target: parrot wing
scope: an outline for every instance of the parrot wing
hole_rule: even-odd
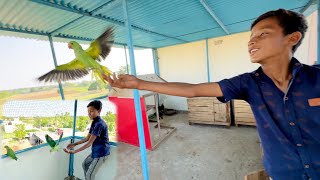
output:
[[[45,137],[48,144],[51,148],[54,148],[56,146],[56,142],[47,134],[46,133]]]
[[[74,59],[74,60],[66,64],[65,64],[58,66],[53,70],[45,74],[38,78],[39,81],[51,82],[54,81],[60,82],[62,81],[73,80],[84,77],[85,76],[88,74],[89,74],[89,70],[82,62],[77,59]]]
[[[100,62],[100,61],[105,59],[107,57],[111,50],[111,47],[113,43],[113,29],[114,28],[110,27],[108,29],[95,40],[91,43],[89,48],[87,49],[86,50],[87,54],[88,54],[94,59],[95,59]]]
[[[18,158],[16,157],[15,153],[10,147],[6,146],[5,147],[7,151],[7,155],[13,159],[17,161]]]
[[[60,145],[58,144],[60,143],[63,136],[63,132],[62,132],[56,145]]]

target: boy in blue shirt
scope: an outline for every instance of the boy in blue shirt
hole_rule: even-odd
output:
[[[103,76],[109,83],[112,87],[139,89],[153,91],[165,94],[187,97],[218,97],[219,100],[224,102],[234,99],[241,99],[247,101],[250,105],[255,116],[258,132],[261,140],[264,153],[263,162],[266,171],[273,180],[320,180],[320,69],[302,64],[292,56],[301,43],[307,29],[307,24],[303,15],[289,10],[279,9],[280,10],[270,11],[262,15],[255,20],[251,27],[251,35],[248,45],[248,50],[252,63],[258,63],[262,66],[250,73],[245,73],[229,79],[225,79],[219,82],[195,84],[168,82],[163,83],[143,81],[133,76],[128,75],[110,76]]]
[[[110,147],[108,135],[108,129],[107,125],[103,119],[101,119],[100,115],[102,108],[102,104],[99,100],[94,100],[87,105],[88,115],[92,122],[90,128],[89,133],[86,138],[82,140],[68,145],[64,151],[68,153],[73,154],[77,153],[91,146],[92,146],[92,153],[83,161],[82,166],[84,170],[85,178],[87,180],[93,180],[96,173],[98,169],[105,160],[110,153]],[[80,148],[73,150],[69,150],[78,145],[83,144],[83,143],[87,143]]]

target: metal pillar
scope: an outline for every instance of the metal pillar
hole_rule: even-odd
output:
[[[206,58],[207,72],[207,79],[209,83],[210,81],[210,67],[209,54],[208,39],[206,39]]]
[[[54,62],[55,67],[59,66],[57,64],[56,55],[55,57],[55,52],[53,44],[52,37],[51,35],[47,36],[49,37],[49,40],[51,49]],[[59,81],[59,88],[62,101],[63,100],[65,100],[63,88],[61,83]]]
[[[73,132],[72,136],[71,143],[74,143],[75,136],[76,126],[77,109],[77,99],[75,100],[74,109],[74,115],[73,128]],[[69,165],[69,170],[68,174],[71,178],[73,176],[74,168],[73,169],[74,161],[74,154],[70,154]]]
[[[130,71],[129,70],[128,62],[127,57],[126,47],[124,44],[124,51],[125,55],[126,65],[127,74],[129,74]]]
[[[149,180],[148,163],[146,153],[146,147],[144,133],[143,123],[142,118],[141,107],[139,91],[136,89],[134,89],[134,102],[136,113],[136,117],[138,130],[140,149],[142,165],[142,169],[144,180]],[[124,15],[125,24],[127,29],[127,43],[129,51],[130,62],[131,70],[131,74],[135,76],[136,76],[136,72],[134,54],[133,47],[131,30],[131,26],[129,17],[128,12],[128,7],[127,0],[122,0]]]
[[[158,57],[157,49],[152,49],[153,57],[154,71],[156,75],[160,76],[159,66]]]

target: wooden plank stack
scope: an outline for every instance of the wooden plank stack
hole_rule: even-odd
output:
[[[238,126],[239,124],[242,125],[249,125],[256,126],[256,122],[252,111],[250,106],[246,101],[240,100],[234,100],[234,107],[235,121],[235,125]]]
[[[195,98],[188,98],[187,100],[188,104],[188,108],[189,124],[194,124],[192,123],[201,124],[209,124],[230,126],[231,122],[230,117],[230,104],[228,103],[222,103],[219,101],[214,97],[199,97]]]
[[[270,180],[270,178],[264,169],[263,169],[253,172],[250,173],[244,177],[244,180]]]

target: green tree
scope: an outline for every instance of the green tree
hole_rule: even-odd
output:
[[[106,122],[108,126],[108,128],[109,134],[114,135],[116,134],[116,115],[110,112],[107,112],[105,116],[103,116],[103,118]]]
[[[84,116],[79,116],[81,117],[77,117],[77,121],[76,124],[77,122],[76,129],[77,130],[82,132],[84,131],[86,127],[89,122],[88,121],[88,117]]]
[[[32,89],[31,87],[29,91],[31,92],[29,93],[36,92],[38,91],[38,88],[36,87],[32,87]]]
[[[19,124],[21,125],[16,125],[16,130],[14,131],[15,139],[16,137],[19,141],[23,139],[23,137],[24,139],[27,133],[25,129],[25,125],[23,124]]]
[[[42,125],[41,121],[41,117],[35,117],[33,122],[33,126],[39,128],[41,128],[41,123]]]
[[[33,126],[38,127],[36,128],[47,127],[49,126],[50,118],[46,117],[35,117],[33,121]]]
[[[71,118],[70,113],[65,113],[64,116],[64,122],[63,127],[66,128],[72,128],[73,126],[73,115]]]
[[[68,113],[57,115],[56,115],[55,119],[56,123],[55,123],[57,127],[70,128],[73,126],[73,117],[70,116],[70,113],[66,112]]]
[[[41,126],[44,127],[48,127],[49,125],[49,123],[50,119],[49,121],[50,118],[45,117],[41,119]]]

